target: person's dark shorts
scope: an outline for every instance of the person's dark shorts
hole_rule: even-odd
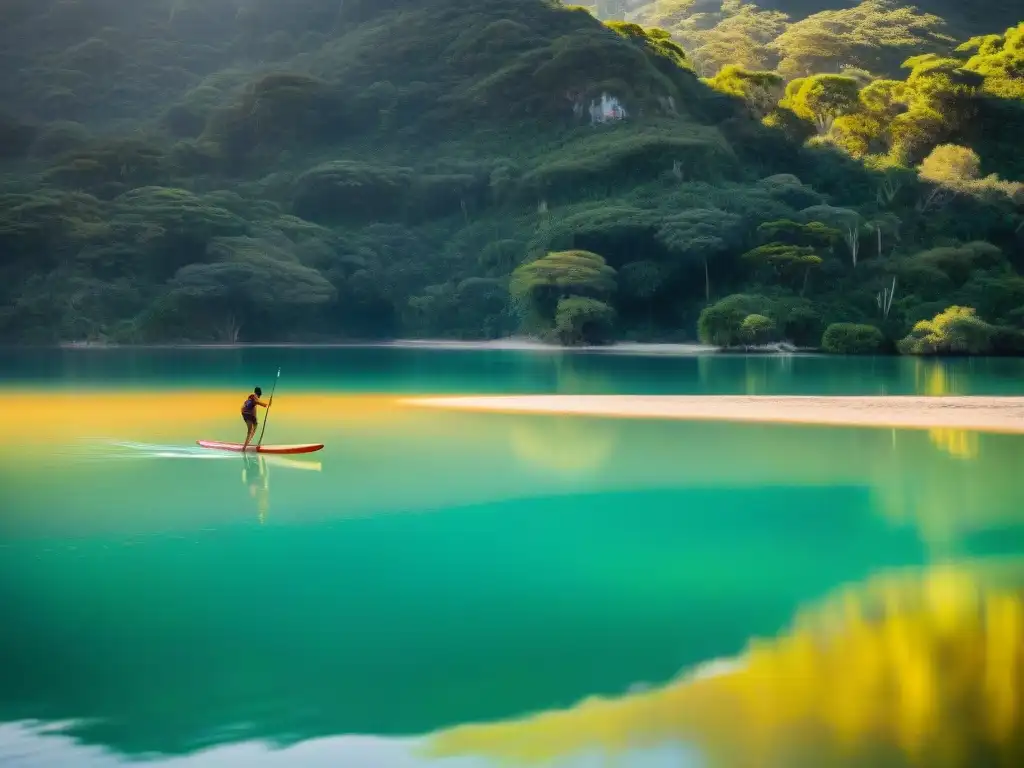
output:
[[[243,413],[242,416],[244,422],[248,425],[257,425],[257,420],[255,414],[249,413]]]

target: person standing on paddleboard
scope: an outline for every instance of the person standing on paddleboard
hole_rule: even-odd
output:
[[[264,402],[259,398],[263,395],[260,387],[255,387],[253,393],[249,395],[242,405],[241,412],[242,417],[247,426],[247,435],[242,450],[244,451],[249,444],[257,428],[256,407],[259,406],[267,408],[272,400],[272,395],[269,402]]]

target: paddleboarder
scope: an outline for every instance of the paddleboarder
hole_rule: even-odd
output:
[[[207,440],[197,440],[198,445],[207,448],[237,452],[245,452],[255,433],[257,426],[256,410],[257,406],[268,408],[268,414],[264,421],[263,430],[265,430],[270,408],[281,372],[279,367],[268,403],[261,400],[262,392],[260,387],[255,387],[252,394],[247,397],[241,408],[241,415],[247,427],[247,436],[244,444]],[[287,454],[310,453],[324,449],[323,443],[314,443],[282,445],[262,445],[262,431],[255,452],[262,453]]]
[[[262,391],[260,387],[255,387],[252,393],[247,397],[242,406],[241,413],[243,420],[247,426],[247,435],[242,450],[246,449],[257,428],[256,406],[267,407],[272,403],[273,396],[271,396],[269,401],[265,402],[260,399],[262,395]]]

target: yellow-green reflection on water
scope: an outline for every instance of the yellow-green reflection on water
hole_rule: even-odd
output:
[[[503,723],[459,727],[435,734],[424,749],[427,755],[476,755],[497,757],[510,764],[550,764],[559,757],[597,748],[610,757],[677,739],[697,746],[711,766],[946,766],[979,765],[1009,767],[1024,764],[1024,560],[993,565],[948,565],[926,570],[880,574],[864,584],[844,589],[797,616],[791,629],[774,639],[753,641],[742,656],[653,691],[612,699],[590,699],[568,709]]]

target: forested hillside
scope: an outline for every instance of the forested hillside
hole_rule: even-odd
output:
[[[874,0],[823,18],[815,1],[776,2],[794,16],[735,2],[657,2],[637,10],[638,23],[602,22],[586,9],[540,0],[7,0],[0,13],[0,122],[0,340],[24,342],[325,340],[398,336],[488,338],[523,332],[570,344],[630,339],[694,339],[730,346],[782,340],[839,351],[1019,353],[1024,335],[1024,24],[1007,26],[1011,3],[977,3],[947,24],[933,14],[956,11],[948,0],[921,4],[922,11]]]
[[[758,3],[741,0],[600,0],[591,6],[596,16],[612,20],[630,20],[667,30],[686,50],[700,75],[709,76],[728,64],[758,69],[776,69],[787,77],[860,68],[877,76],[898,74],[903,61],[911,55],[945,51],[972,37],[1002,31],[1021,22],[1024,12],[1017,0],[983,0],[966,4],[953,0],[919,0],[915,2],[844,0],[763,0]]]

